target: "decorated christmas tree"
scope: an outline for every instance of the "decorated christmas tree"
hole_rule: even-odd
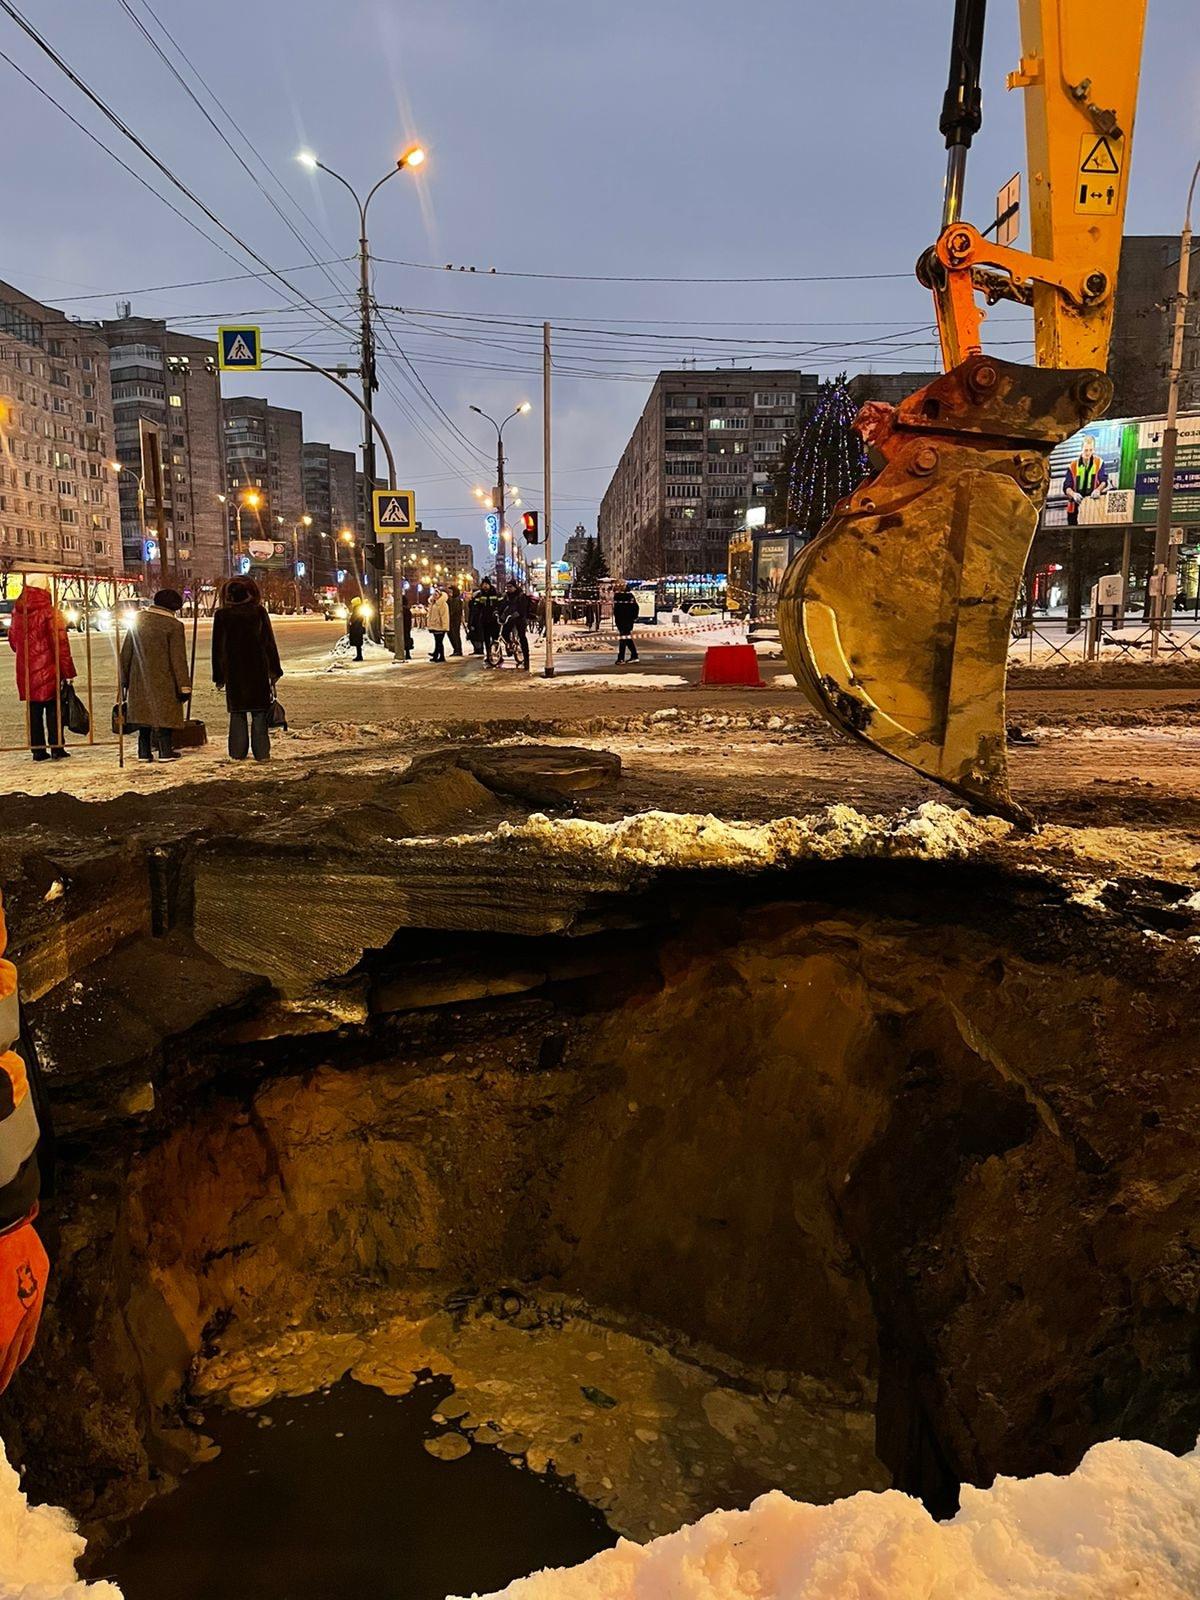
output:
[[[844,374],[822,385],[815,408],[801,429],[786,439],[782,456],[772,478],[770,517],[773,526],[796,530],[810,538],[820,531],[836,503],[866,478],[869,469],[865,446],[852,426],[857,407],[847,391]]]

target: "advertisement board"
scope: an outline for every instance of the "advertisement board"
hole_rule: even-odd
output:
[[[1166,420],[1160,417],[1129,419],[1103,419],[1074,434],[1054,449],[1050,457],[1050,486],[1042,519],[1044,528],[1153,526],[1156,519],[1160,475],[1162,435]],[[1200,412],[1179,416],[1172,519],[1183,523],[1200,523]]]
[[[759,539],[755,546],[755,591],[760,604],[760,615],[762,602],[767,601],[773,608],[791,555],[791,540],[786,536]]]

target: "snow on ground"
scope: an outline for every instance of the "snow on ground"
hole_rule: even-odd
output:
[[[54,1506],[30,1506],[0,1442],[0,1600],[121,1600],[120,1591],[109,1582],[89,1584],[77,1579],[75,1562],[86,1546],[68,1513]]]
[[[999,1478],[990,1490],[963,1489],[961,1510],[952,1521],[936,1524],[916,1501],[898,1492],[864,1493],[821,1507],[798,1503],[775,1491],[758,1499],[748,1511],[720,1511],[643,1547],[625,1541],[574,1569],[544,1572],[511,1584],[503,1593],[511,1600],[827,1600],[1135,1600],[1194,1600],[1200,1592],[1200,1452],[1177,1458],[1148,1444],[1114,1441],[1094,1447],[1070,1477]]]
[[[1011,823],[935,802],[893,815],[866,815],[847,805],[830,805],[805,817],[787,817],[763,823],[731,822],[715,816],[648,811],[609,823],[578,819],[557,820],[535,812],[522,824],[501,823],[494,833],[461,836],[448,842],[464,848],[495,838],[530,841],[546,848],[572,854],[583,852],[609,860],[622,860],[655,867],[760,867],[849,856],[917,856],[929,859],[963,858],[982,846],[1005,839],[1012,831]]]
[[[540,687],[547,685],[555,687],[612,689],[617,688],[632,688],[655,689],[685,687],[688,681],[685,677],[651,673],[626,672],[622,668],[613,671],[599,672],[585,672],[574,671],[559,674],[551,679],[538,678],[533,671],[526,681]]]

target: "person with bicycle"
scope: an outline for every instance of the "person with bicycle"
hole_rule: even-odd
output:
[[[514,578],[509,578],[503,602],[503,631],[506,644],[515,656],[520,653],[522,671],[530,669],[530,653],[528,635],[528,625],[533,615],[534,605],[531,597]]]
[[[491,668],[499,664],[497,657],[501,631],[501,599],[490,577],[484,577],[471,602],[469,619],[471,635],[478,639],[482,648],[485,668]]]

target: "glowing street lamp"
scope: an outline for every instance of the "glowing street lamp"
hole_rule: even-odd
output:
[[[471,405],[469,409],[489,421],[496,430],[497,438],[497,489],[494,498],[483,500],[488,510],[496,509],[503,520],[505,508],[505,489],[503,437],[504,427],[517,416],[527,414],[531,409],[530,402],[524,401],[500,423],[476,405]],[[503,584],[505,578],[506,554],[503,542],[497,541],[495,574],[498,583]]]

